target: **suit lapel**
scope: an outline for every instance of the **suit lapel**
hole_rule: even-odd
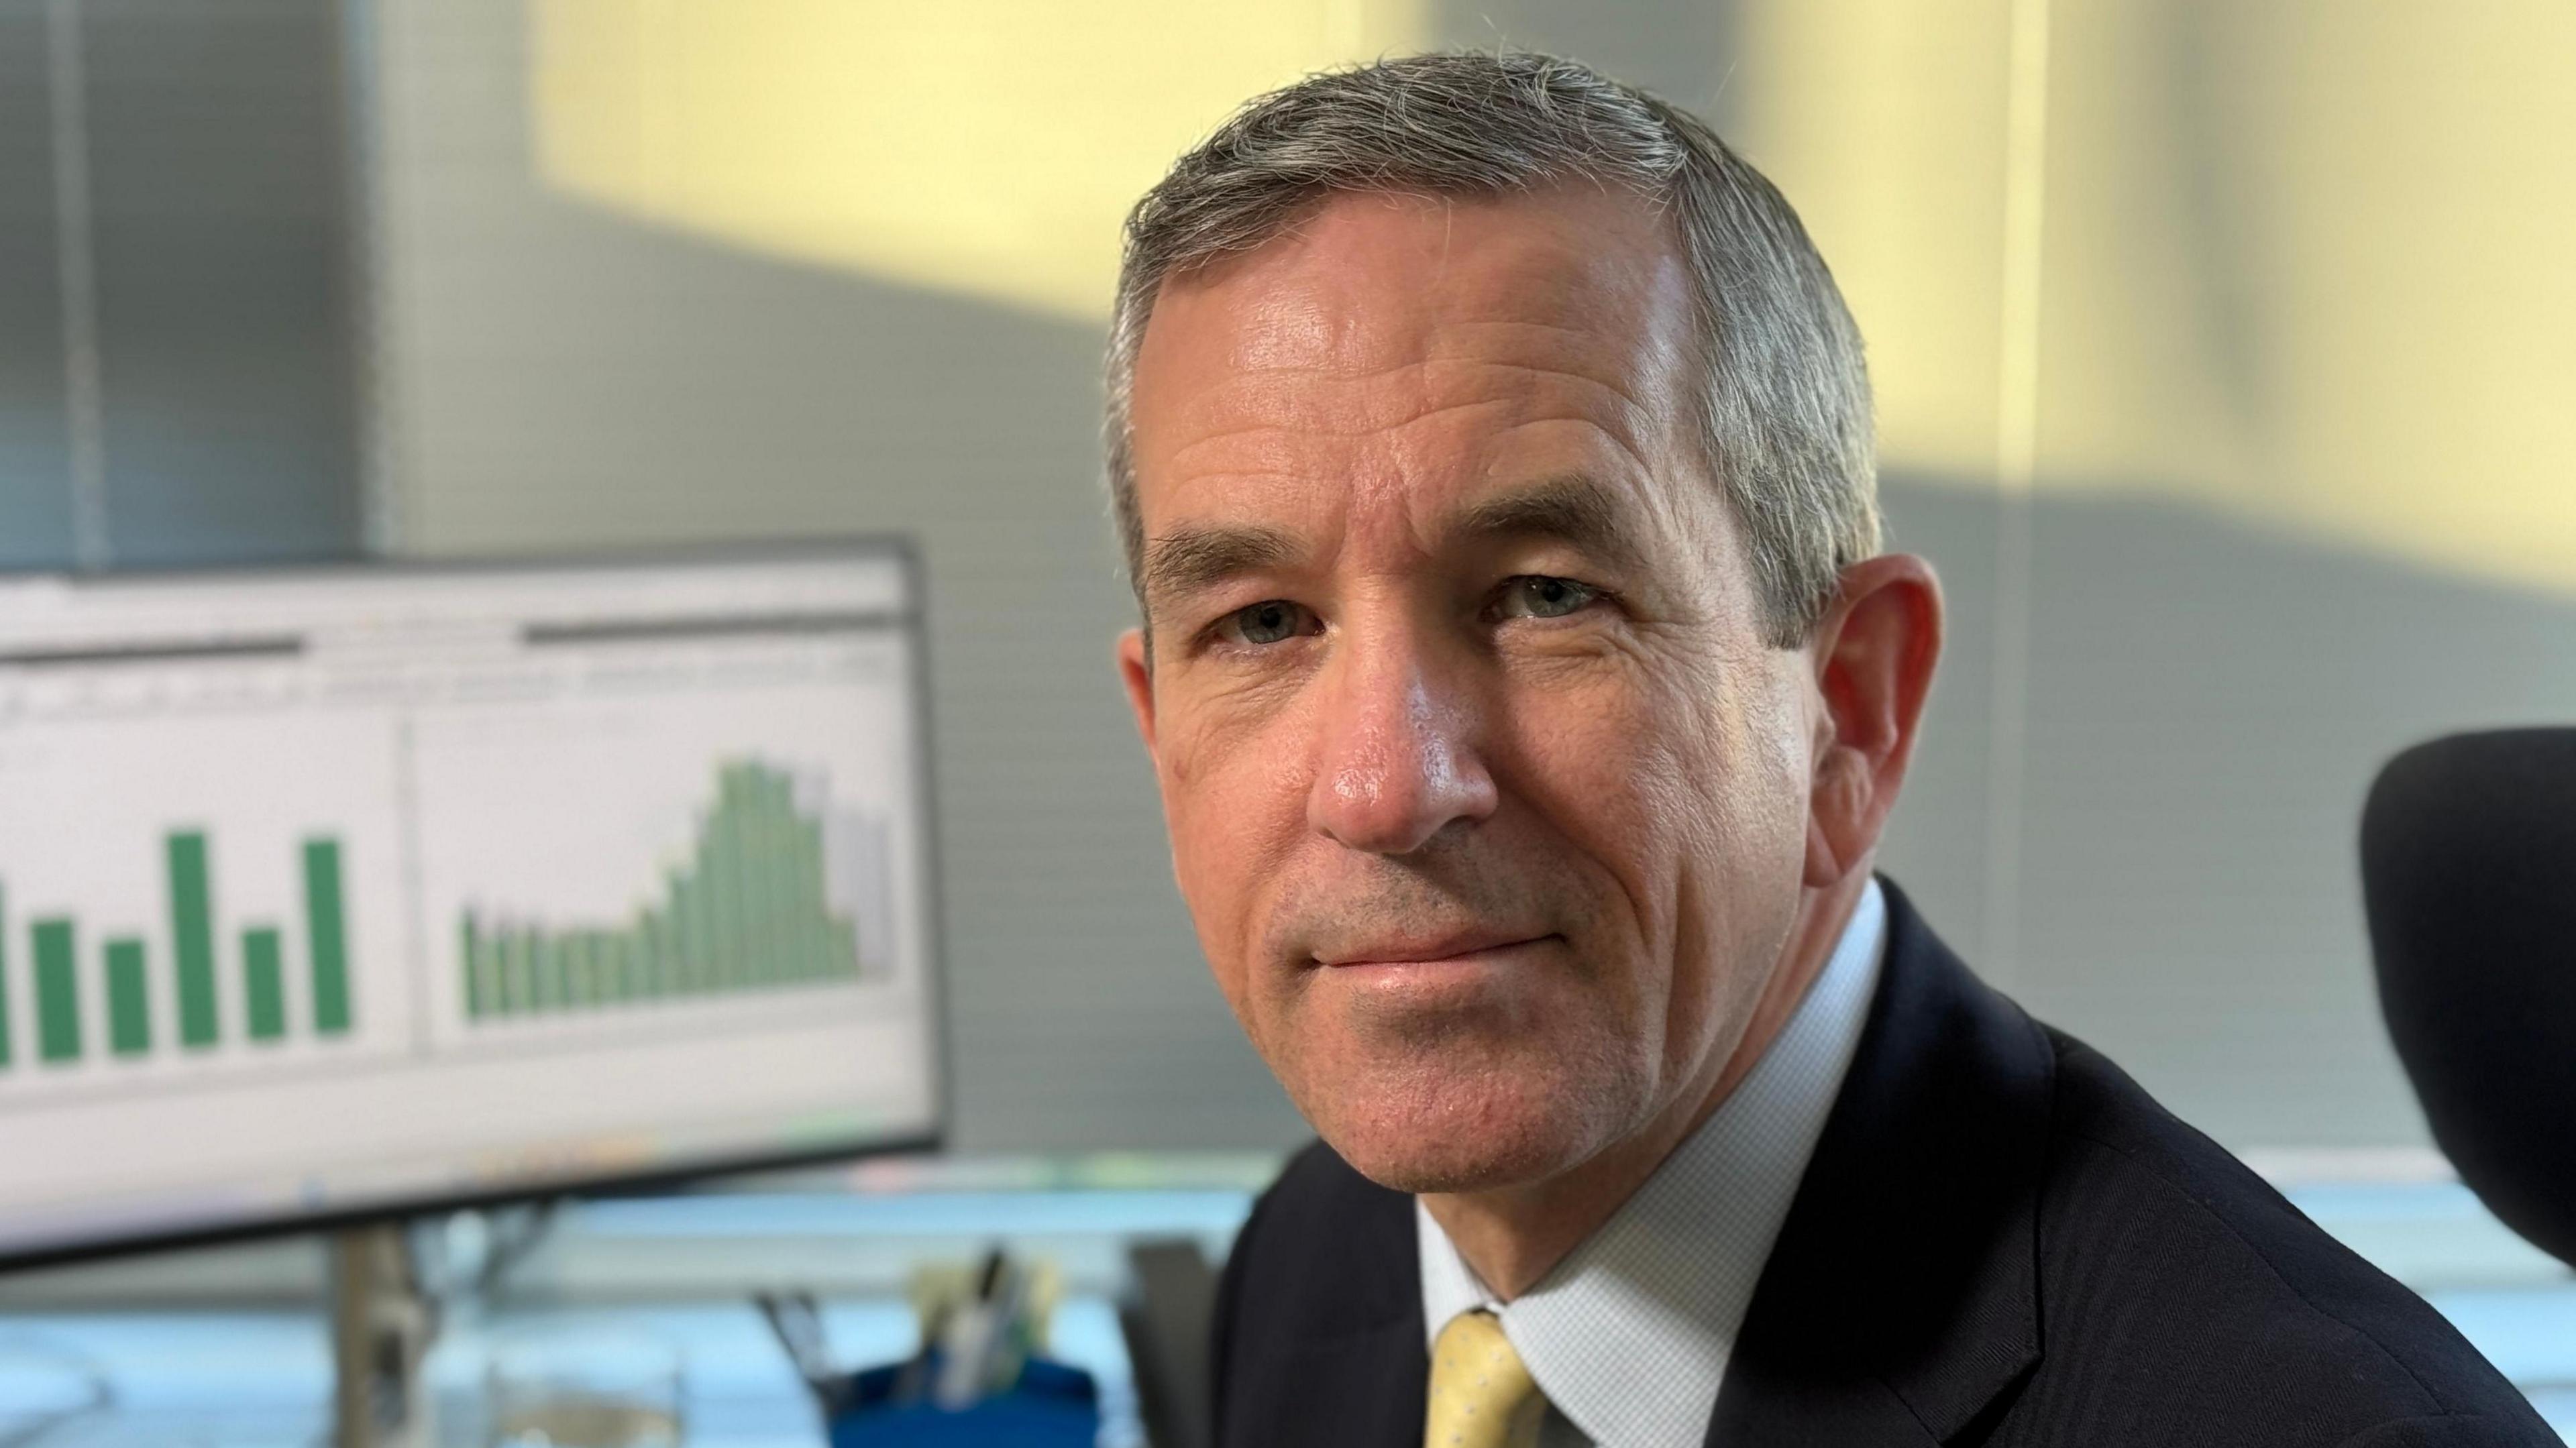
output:
[[[1296,1428],[1280,1442],[1355,1448],[1421,1448],[1429,1367],[1428,1354],[1417,1310],[1412,1321],[1389,1323],[1361,1334],[1301,1347],[1287,1372],[1307,1390],[1293,1420]]]
[[[1429,1366],[1423,1319],[1413,1198],[1370,1183],[1319,1144],[1289,1168],[1296,1187],[1274,1190],[1261,1233],[1295,1248],[1264,1260],[1262,1281],[1246,1284],[1247,1299],[1264,1304],[1261,1316],[1237,1324],[1253,1348],[1235,1361],[1222,1440],[1235,1445],[1331,1445],[1335,1448],[1420,1448]]]
[[[1894,886],[1882,881],[1890,914],[1887,959],[1856,1056],[1750,1305],[1711,1420],[1709,1448],[1749,1445],[1925,1445],[1949,1441],[2039,1360],[2035,1204],[2050,1101],[2053,1055],[2036,1025],[1980,982],[1941,944]]]

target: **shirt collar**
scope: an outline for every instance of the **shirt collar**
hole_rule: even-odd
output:
[[[1752,1071],[1628,1201],[1529,1292],[1509,1304],[1497,1304],[1417,1199],[1417,1233],[1426,1331],[1431,1339],[1459,1312],[1493,1310],[1554,1411],[1596,1444],[1698,1443],[1703,1435],[1745,1310],[1857,1047],[1882,964],[1887,920],[1882,890],[1872,878],[1817,980]]]

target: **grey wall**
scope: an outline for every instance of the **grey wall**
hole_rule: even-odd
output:
[[[0,2],[0,569],[67,561],[73,550],[72,502],[49,87],[47,22],[41,5],[27,0]]]
[[[2451,730],[2576,719],[2576,602],[2455,579],[2239,526],[2187,507],[2141,499],[2044,498],[2034,510],[2017,888],[2005,894],[2017,950],[2003,982],[2033,1011],[2102,1047],[2180,1114],[2238,1147],[2368,1145],[2420,1142],[2424,1128],[2377,1019],[2356,872],[2359,805],[2379,765],[2406,744]],[[1894,540],[1937,561],[1958,617],[1919,766],[1893,828],[1886,861],[1963,955],[1982,963],[1988,938],[1987,759],[1997,502],[1989,495],[1895,479],[1886,488]]]
[[[351,553],[359,541],[360,405],[348,121],[340,0],[0,0],[0,567],[187,564]]]
[[[931,581],[938,764],[962,1144],[972,1148],[1268,1146],[1301,1130],[1206,981],[1172,887],[1152,789],[1109,669],[1109,639],[1128,617],[1096,491],[1095,330],[772,261],[650,229],[548,194],[530,177],[525,29],[517,0],[382,0],[379,10],[382,441],[402,547],[438,554],[901,528],[923,538]],[[1992,971],[2041,1013],[2096,1041],[2179,1109],[2236,1145],[2409,1143],[2423,1132],[2374,1020],[2353,877],[2352,826],[2372,768],[2403,743],[2443,728],[2576,715],[2576,605],[2412,571],[2115,494],[2044,499],[2031,515],[2020,804],[2002,819],[1989,767],[1998,544],[2017,535],[1990,490],[1899,475],[1885,485],[1896,542],[1932,556],[1947,582],[1956,627],[1922,754],[1886,862],[1972,961],[2007,933],[2016,946]],[[1452,39],[1566,49],[1723,115],[1728,46],[1723,6],[1517,2],[1451,14]],[[2000,835],[2021,862],[2011,888],[1997,886],[1989,843]]]

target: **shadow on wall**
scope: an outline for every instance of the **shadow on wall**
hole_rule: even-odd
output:
[[[2420,1141],[2423,1128],[2378,1021],[2361,910],[2355,844],[2360,805],[2380,763],[2408,743],[2460,728],[2576,719],[2576,600],[2453,577],[2253,528],[2194,505],[2092,492],[2034,503],[2020,817],[2004,846],[2018,856],[2018,888],[1996,901],[1989,854],[1997,506],[1992,493],[1891,477],[1884,486],[1893,544],[1932,556],[1949,590],[1954,629],[1921,760],[1893,826],[1885,860],[1960,950],[2039,1015],[2101,1046],[2181,1114],[2235,1146]],[[2013,910],[2009,960],[1988,951],[1990,913]]]

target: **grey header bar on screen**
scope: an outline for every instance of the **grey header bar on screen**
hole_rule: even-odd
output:
[[[803,635],[880,630],[900,627],[909,621],[909,614],[901,610],[846,610],[841,611],[724,615],[530,624],[522,627],[519,640],[527,646],[666,641],[691,638],[788,634]]]
[[[307,641],[299,635],[264,635],[195,640],[140,640],[124,643],[9,651],[0,650],[0,667],[30,668],[170,663],[196,660],[298,657],[307,652]]]

